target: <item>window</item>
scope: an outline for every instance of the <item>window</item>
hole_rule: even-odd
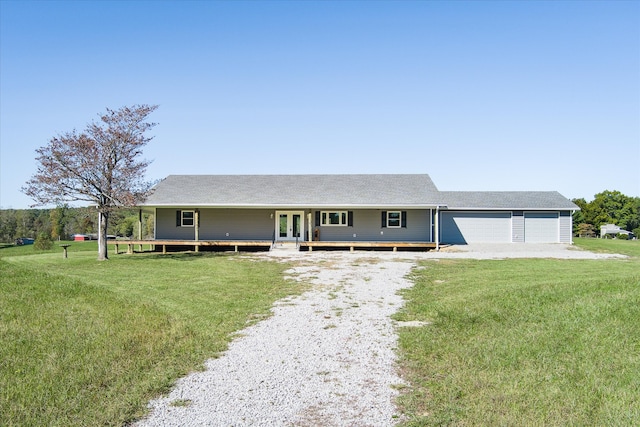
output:
[[[390,228],[400,228],[401,226],[401,212],[399,211],[389,211],[387,214],[387,227]]]
[[[176,227],[193,227],[195,223],[195,218],[194,211],[177,211],[176,222]]]
[[[321,212],[321,225],[326,226],[347,226],[347,211],[338,211],[334,212],[328,211],[330,212]]]
[[[316,218],[315,223],[316,226],[344,226],[353,227],[353,211],[316,211],[315,214]]]
[[[407,228],[407,211],[382,211],[381,224],[381,228]]]

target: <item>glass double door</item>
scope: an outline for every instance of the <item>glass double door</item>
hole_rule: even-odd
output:
[[[298,211],[278,211],[276,214],[276,236],[278,241],[288,241],[303,240],[304,227],[303,220],[304,212]]]

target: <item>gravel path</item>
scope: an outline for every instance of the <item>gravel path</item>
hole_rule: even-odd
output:
[[[166,397],[151,402],[152,414],[138,426],[288,426],[368,426],[393,425],[398,419],[393,401],[398,391],[392,386],[404,383],[395,373],[395,358],[396,337],[390,316],[402,306],[402,300],[396,293],[412,284],[403,277],[413,268],[411,262],[397,260],[383,260],[365,255],[347,257],[334,253],[314,257],[311,265],[307,259],[301,266],[289,271],[289,275],[314,284],[313,288],[300,296],[279,301],[273,309],[273,316],[244,330],[220,358],[207,361],[206,371],[193,373],[178,381],[173,391]]]
[[[264,256],[297,260],[298,266],[287,273],[293,277],[312,284],[312,289],[300,296],[279,301],[273,308],[273,316],[243,330],[221,357],[206,362],[206,371],[193,373],[179,380],[170,395],[150,402],[151,414],[137,426],[392,426],[400,419],[393,402],[403,381],[396,374],[396,336],[390,316],[403,305],[397,292],[412,285],[405,277],[414,265],[415,260],[447,258],[478,258],[487,259],[519,257],[572,258],[577,259],[614,257],[579,250],[566,245],[481,245],[445,248],[439,253],[329,252],[302,253],[274,252]]]

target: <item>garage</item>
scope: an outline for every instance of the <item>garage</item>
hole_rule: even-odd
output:
[[[511,243],[511,212],[459,212],[443,211],[441,215],[441,242],[453,244],[478,243]]]
[[[526,243],[555,243],[559,242],[559,229],[558,212],[525,212],[524,219],[525,228],[524,233]]]

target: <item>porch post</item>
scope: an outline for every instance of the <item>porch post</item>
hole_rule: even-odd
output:
[[[138,232],[138,240],[142,241],[142,209],[139,209],[139,213],[138,224],[139,225]],[[140,244],[140,250],[142,253],[143,249],[142,244]]]
[[[312,240],[312,226],[311,228],[312,220],[312,216],[311,212],[307,214],[308,225],[307,234],[307,241],[311,242]]]
[[[439,251],[439,218],[440,214],[439,210],[439,206],[436,206],[434,222],[435,227],[434,228],[435,235],[436,251]]]
[[[199,241],[199,210],[196,209],[194,212],[194,239],[195,241]]]
[[[153,222],[154,220],[153,229],[153,237],[154,241],[156,239],[157,229],[157,208],[154,207],[153,216]],[[156,248],[155,244],[154,243],[153,248],[154,252]]]
[[[199,211],[197,208],[194,212],[194,239],[196,242],[199,241]],[[199,252],[199,245],[195,245],[195,252]]]

